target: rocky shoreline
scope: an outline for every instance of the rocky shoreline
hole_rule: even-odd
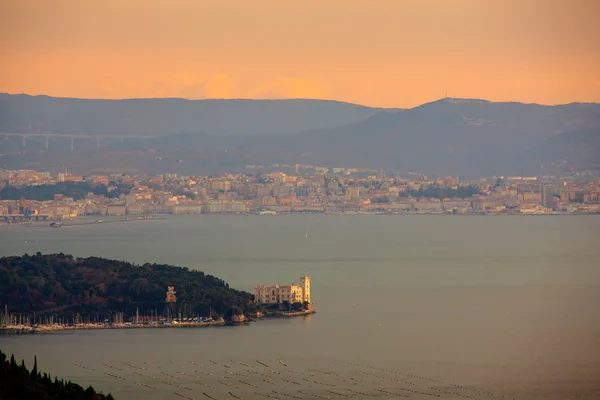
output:
[[[278,311],[272,312],[265,314],[264,318],[276,318],[285,317],[283,318],[293,317],[304,316],[316,313],[316,311],[312,310],[294,311],[289,312],[285,311]]]

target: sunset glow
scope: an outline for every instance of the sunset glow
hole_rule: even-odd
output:
[[[340,100],[374,106],[409,107],[445,96],[477,98],[499,101],[517,101],[549,104],[600,101],[600,23],[600,2],[589,0],[560,1],[554,0],[421,0],[417,1],[387,0],[364,1],[352,0],[223,0],[215,1],[193,0],[116,0],[96,1],[56,0],[5,0],[0,5],[0,33],[3,39],[2,62],[0,66],[0,92],[38,94],[65,97],[101,98],[171,97],[200,98],[312,98]]]

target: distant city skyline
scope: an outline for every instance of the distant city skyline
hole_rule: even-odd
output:
[[[415,1],[381,0],[375,3],[356,0],[314,0],[279,2],[272,0],[203,2],[184,0],[168,3],[164,0],[85,2],[66,0],[55,2],[6,0],[0,6],[0,33],[4,37],[3,58],[10,61],[0,64],[0,92],[82,98],[141,98],[174,97],[193,99],[212,98],[244,98],[263,99],[300,98],[329,99],[371,106],[408,108],[445,97],[546,104],[562,104],[574,102],[600,102],[600,49],[595,38],[600,37],[600,27],[594,20],[600,13],[600,3],[589,0],[544,0],[489,2],[464,0],[452,1]]]

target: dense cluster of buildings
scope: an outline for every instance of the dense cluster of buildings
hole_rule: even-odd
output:
[[[375,213],[401,214],[405,213],[428,214],[502,214],[600,213],[600,181],[596,178],[574,177],[492,177],[466,181],[451,177],[431,178],[420,174],[387,176],[381,171],[368,172],[356,170],[330,169],[324,167],[307,173],[273,171],[268,173],[209,176],[182,176],[167,174],[155,176],[107,175],[76,176],[64,172],[56,175],[28,170],[0,171],[0,219],[9,220],[6,216],[28,216],[33,219],[63,220],[85,215],[126,215],[141,216],[155,214],[236,214],[251,213],[265,215],[288,213],[342,213],[346,214]],[[4,189],[57,184],[61,182],[95,188],[102,187],[104,191],[90,191],[80,196],[68,197],[61,193],[54,193],[51,199],[39,200],[24,198],[3,199]],[[123,186],[128,190],[118,196],[106,195]]]

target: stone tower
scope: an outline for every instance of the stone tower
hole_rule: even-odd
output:
[[[305,275],[300,278],[302,290],[302,301],[305,302],[311,303],[310,292],[310,283],[311,279],[310,277]]]
[[[176,298],[174,286],[168,286],[168,289],[166,297],[166,302],[169,303],[174,303],[176,302]]]

